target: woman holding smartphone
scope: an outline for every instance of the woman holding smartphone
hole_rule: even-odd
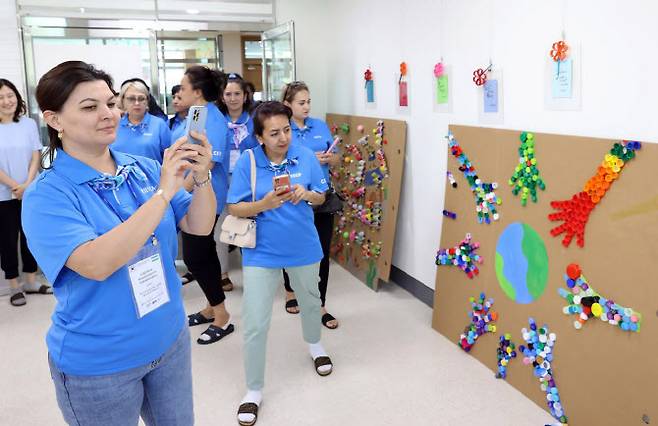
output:
[[[201,123],[212,148],[212,184],[216,199],[215,225],[210,233],[202,236],[182,232],[183,258],[188,269],[200,285],[207,299],[208,303],[204,309],[187,317],[189,326],[211,323],[196,342],[203,345],[217,342],[234,331],[234,326],[230,321],[230,316],[225,306],[225,295],[221,284],[222,266],[217,254],[214,230],[219,216],[224,208],[228,187],[228,144],[225,119],[214,103],[217,99],[225,75],[219,71],[202,66],[192,66],[186,70],[181,82],[179,94],[181,108],[188,108],[188,124],[196,126],[198,122],[189,118],[194,118],[194,106],[206,108],[205,114],[199,112],[197,117],[205,117],[205,124]],[[178,137],[185,133],[185,126],[180,126],[173,136]],[[194,183],[188,179],[189,188]]]
[[[246,149],[257,147],[258,143],[253,134],[253,121],[250,115],[253,103],[249,95],[247,83],[239,74],[229,73],[224,83],[220,88],[220,96],[217,103],[227,122],[227,136],[229,147],[230,159],[228,165],[229,181],[237,160],[242,152]],[[222,286],[224,291],[231,291],[234,287],[228,275],[228,244],[218,243],[218,253],[220,262],[224,267],[222,274]],[[226,208],[218,220],[219,228],[227,214]]]
[[[306,83],[296,81],[287,85],[283,93],[283,103],[292,109],[291,127],[292,131],[292,143],[307,147],[313,151],[321,165],[324,177],[331,188],[331,180],[329,166],[337,166],[340,161],[340,156],[331,150],[333,138],[327,125],[324,121],[309,116],[311,105],[310,93]],[[323,252],[323,257],[320,263],[319,274],[319,288],[322,304],[322,324],[330,329],[336,329],[339,324],[335,317],[326,311],[325,307],[330,265],[330,248],[333,228],[334,212],[328,211],[319,205],[314,213],[314,223],[318,233]],[[286,290],[286,310],[293,315],[298,312],[297,303],[288,276],[284,270],[284,282]]]
[[[229,213],[239,217],[256,217],[257,237],[255,248],[244,248],[242,252],[244,293],[243,298],[244,359],[247,385],[247,392],[238,410],[239,425],[252,425],[256,422],[264,384],[267,333],[270,325],[274,294],[280,283],[281,269],[286,267],[300,304],[304,340],[308,343],[310,356],[317,374],[325,376],[332,372],[333,365],[320,342],[321,333],[320,312],[321,303],[317,283],[319,263],[323,254],[313,222],[313,212],[310,204],[318,205],[324,202],[324,193],[328,188],[320,165],[312,151],[302,146],[290,144],[290,109],[281,103],[272,101],[260,104],[253,113],[255,135],[261,145],[251,150],[255,158],[256,176],[255,201],[252,203],[251,177],[251,160],[249,152],[243,153],[236,164],[227,201]]]
[[[112,148],[120,115],[110,75],[83,62],[67,61],[48,71],[38,82],[36,97],[48,127],[51,167],[39,176],[26,192],[22,219],[28,243],[46,276],[53,284],[57,303],[46,339],[50,369],[58,404],[66,422],[71,425],[138,425],[140,414],[146,425],[190,425],[194,423],[190,341],[181,294],[181,286],[174,263],[177,252],[177,228],[194,235],[205,235],[212,230],[216,203],[210,180],[211,148],[204,135],[196,135],[202,144],[189,144],[184,137],[165,150],[162,165],[148,158],[121,153]],[[187,172],[193,175],[196,185],[191,195],[181,189]]]

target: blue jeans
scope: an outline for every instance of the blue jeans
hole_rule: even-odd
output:
[[[66,374],[60,371],[49,357],[51,376],[54,382],[58,404],[66,422],[70,425],[83,426],[123,426],[138,425],[140,413],[146,425],[169,426],[188,426],[194,424],[191,364],[191,347],[188,327],[183,327],[178,338],[170,348],[159,358],[146,365],[114,374],[98,376],[75,376]]]

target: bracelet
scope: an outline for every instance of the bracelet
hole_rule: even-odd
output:
[[[197,187],[203,187],[207,185],[208,185],[211,180],[212,174],[210,170],[208,170],[208,172],[207,179],[201,182],[198,182],[193,175],[192,178],[194,182],[194,186]]]
[[[154,193],[154,195],[162,196],[161,197],[165,202],[168,205],[170,202],[164,194],[164,190],[161,188]]]

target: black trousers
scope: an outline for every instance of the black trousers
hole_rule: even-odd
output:
[[[331,244],[334,216],[332,213],[314,213],[314,221],[318,234],[323,253],[323,257],[320,263],[319,272],[319,289],[321,297],[322,305],[324,308],[325,304],[329,273],[330,246]],[[284,283],[287,292],[293,292],[288,275],[283,269]]]
[[[18,268],[19,264],[18,259],[19,239],[20,245],[21,258],[23,265],[23,272],[28,273],[33,273],[37,271],[37,263],[28,248],[26,240],[21,223],[21,212],[22,202],[19,200],[8,200],[6,201],[0,201],[0,265],[5,274],[5,279],[16,279],[19,275]]]
[[[225,294],[222,288],[221,281],[222,268],[216,250],[216,243],[214,239],[214,232],[218,217],[217,215],[210,235],[204,236],[191,235],[181,231],[182,237],[183,259],[188,269],[195,277],[211,306],[216,306],[222,303],[225,299]]]

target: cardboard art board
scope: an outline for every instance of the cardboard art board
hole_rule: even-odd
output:
[[[388,281],[390,272],[396,229],[397,218],[403,172],[406,140],[406,122],[386,119],[384,123],[384,150],[388,171],[388,178],[384,179],[384,190],[380,191],[374,187],[366,185],[366,194],[362,200],[373,200],[382,202],[383,217],[381,227],[377,230],[362,224],[356,220],[348,226],[348,230],[364,231],[367,239],[375,243],[382,241],[381,252],[378,258],[364,259],[359,248],[352,244],[348,247],[342,237],[334,232],[332,244],[332,257],[369,287],[376,290],[380,281]],[[369,143],[374,144],[375,136],[372,131],[377,127],[378,118],[333,114],[327,114],[326,121],[330,128],[338,126],[337,134],[343,141],[337,146],[342,159],[346,156],[345,147],[349,144],[357,144],[358,140],[366,134],[369,134]],[[338,173],[339,178],[332,178],[332,182],[337,191],[343,188],[354,188],[346,179],[346,174]],[[341,161],[341,165],[347,171],[354,169],[354,164],[347,165]],[[377,162],[366,161],[366,170],[372,169]],[[334,215],[334,231],[341,215],[339,213]],[[349,125],[350,132],[346,133],[339,128],[344,124]],[[351,201],[347,200],[343,203],[345,211],[350,209]],[[344,248],[338,252],[334,250],[339,242],[343,242]],[[360,124],[364,127],[363,134],[356,129]],[[333,170],[339,172],[340,167]]]
[[[515,345],[525,344],[520,330],[528,325],[528,318],[533,317],[539,326],[548,325],[549,331],[557,334],[552,365],[554,376],[569,425],[640,425],[658,421],[658,400],[656,389],[658,382],[658,279],[654,269],[658,261],[658,144],[644,143],[634,159],[628,161],[619,176],[593,211],[586,226],[584,248],[577,247],[575,238],[567,249],[562,244],[562,236],[552,237],[549,231],[563,222],[548,221],[548,214],[555,212],[549,202],[570,199],[596,171],[616,140],[535,133],[535,158],[547,190],[538,192],[538,202],[522,207],[519,196],[513,196],[508,181],[519,160],[520,133],[524,130],[507,130],[450,125],[450,130],[476,169],[478,176],[486,182],[498,182],[496,193],[503,200],[498,209],[500,220],[489,225],[477,223],[474,198],[456,160],[451,154],[446,141],[442,142],[448,152],[448,168],[459,183],[456,190],[446,180],[445,209],[457,213],[457,220],[444,219],[442,228],[440,248],[456,246],[468,231],[480,246],[478,252],[483,258],[479,275],[471,280],[455,266],[437,266],[435,299],[432,327],[456,344],[469,320],[470,305],[467,298],[483,293],[494,299],[493,310],[498,312],[497,333],[481,335],[467,356],[473,356],[492,370],[491,381],[496,381],[498,337],[509,332]],[[531,304],[520,304],[507,297],[500,288],[495,271],[495,257],[498,238],[506,227],[516,221],[532,226],[544,242],[548,256],[548,280],[543,294]],[[566,288],[563,276],[569,263],[578,263],[592,288],[605,297],[643,314],[640,333],[626,331],[595,318],[587,320],[579,331],[574,328],[575,315],[565,315],[562,310],[568,303],[558,295],[558,288]],[[507,368],[507,382],[543,408],[547,408],[546,396],[531,366],[524,365],[520,352]]]

